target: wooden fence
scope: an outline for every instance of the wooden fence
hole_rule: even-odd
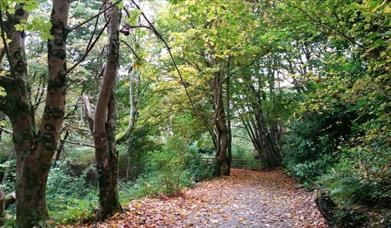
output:
[[[250,170],[260,170],[261,168],[261,166],[260,161],[254,160],[235,159],[232,159],[231,164],[231,168],[252,169]],[[215,158],[213,157],[206,157],[202,158],[202,160],[203,163],[213,165],[215,162]]]

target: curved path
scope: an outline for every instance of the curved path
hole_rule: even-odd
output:
[[[132,201],[124,213],[118,215],[100,224],[92,224],[88,227],[225,227],[270,227],[274,228],[299,227],[326,227],[324,220],[316,208],[314,201],[314,194],[295,187],[294,181],[279,171],[263,172],[233,169],[231,176],[200,183],[193,188],[184,190],[181,194],[175,197],[148,198]]]

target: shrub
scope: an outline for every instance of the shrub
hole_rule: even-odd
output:
[[[320,175],[321,175],[326,171],[331,168],[331,165],[329,165],[334,163],[334,159],[329,155],[324,155],[319,158],[320,159],[314,160],[306,161],[302,163],[294,164],[292,164],[286,168],[289,170],[290,174],[302,182],[303,182],[304,186],[311,188]]]
[[[370,207],[385,208],[390,208],[391,202],[390,172],[386,163],[390,164],[391,160],[386,159],[383,157],[385,163],[375,162],[370,159],[374,156],[381,158],[378,154],[376,155],[364,153],[360,150],[352,149],[347,149],[339,161],[331,171],[320,179],[319,183],[325,188],[329,190],[330,194],[336,201],[345,206],[358,205],[364,205]]]
[[[14,192],[14,185],[16,174],[16,161],[15,159],[11,159],[13,160],[6,161],[1,164],[0,163],[0,168],[1,178],[2,180],[0,184],[0,189],[6,193],[8,194],[9,193]]]
[[[213,169],[213,165],[204,163],[202,160],[202,152],[198,147],[194,145],[189,148],[189,149],[185,154],[185,161],[184,165],[186,170],[187,170],[193,181],[198,182],[204,180],[211,179],[212,177]]]
[[[306,98],[290,121],[288,134],[284,137],[283,158],[286,170],[308,187],[319,187],[327,192],[338,206],[339,211],[335,216],[335,220],[338,225],[344,224],[348,227],[364,226],[367,221],[373,220],[374,214],[384,217],[384,209],[391,209],[391,175],[390,123],[389,118],[385,115],[387,106],[384,102],[384,96],[375,89],[372,95],[368,96],[370,91],[377,88],[372,79],[362,79],[358,80],[338,77],[333,77],[318,85],[316,89],[308,93]],[[378,212],[369,214],[361,213],[357,208],[373,209]]]
[[[75,195],[70,195],[66,197],[62,196],[56,196],[59,198],[56,200],[52,200],[48,202],[50,205],[57,204],[63,204],[62,207],[52,208],[50,214],[55,223],[60,224],[69,224],[80,223],[86,220],[93,218],[93,209],[97,207],[98,202],[97,191],[92,191],[86,195],[79,197]]]
[[[135,186],[136,190],[134,194],[137,197],[148,195],[156,196],[162,194],[166,194],[168,195],[177,193],[181,188],[191,186],[197,181],[211,178],[212,170],[211,166],[203,163],[197,147],[189,147],[184,139],[179,136],[176,136],[169,139],[165,146],[164,146],[159,150],[149,152],[146,158],[146,166],[144,174],[137,181]]]
[[[69,163],[65,161],[57,163],[56,167],[51,169],[49,173],[47,185],[47,200],[50,213],[51,216],[56,223],[67,224],[79,222],[92,216],[93,209],[95,208],[98,203],[97,193],[96,189],[86,185],[83,176],[78,176],[72,175],[73,173]]]
[[[312,188],[315,184],[315,181],[322,175],[330,170],[338,160],[338,150],[336,145],[339,136],[333,136],[338,138],[332,138],[328,135],[319,133],[326,126],[318,125],[322,118],[318,119],[313,116],[308,116],[301,120],[296,120],[291,123],[291,130],[285,137],[283,142],[284,142],[282,149],[283,157],[283,163],[288,173],[289,173],[297,179],[303,182],[304,186]]]
[[[151,195],[155,196],[161,194],[167,194],[169,195],[178,192],[181,187],[190,185],[191,183],[190,177],[188,172],[185,168],[185,160],[186,146],[180,141],[173,138],[161,150],[156,150],[148,153],[146,165],[147,166],[146,171],[138,180],[136,184],[138,191],[137,195],[141,196],[144,195]]]

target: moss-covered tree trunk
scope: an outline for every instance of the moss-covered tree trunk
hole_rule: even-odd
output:
[[[49,77],[46,102],[44,112],[39,131],[36,132],[28,81],[28,70],[25,52],[25,35],[23,31],[16,31],[15,25],[28,18],[28,13],[23,9],[23,5],[17,5],[15,15],[8,15],[9,28],[7,35],[11,41],[8,45],[9,53],[8,57],[11,72],[0,81],[0,85],[6,89],[7,96],[0,101],[4,113],[10,118],[13,129],[13,139],[16,156],[16,209],[17,217],[16,222],[18,227],[29,227],[38,226],[48,218],[45,196],[47,178],[52,158],[57,146],[57,142],[64,115],[66,83],[66,39],[68,31],[66,27],[68,21],[69,1],[54,0],[51,18],[52,25],[51,34],[53,38],[48,41],[48,55]]]
[[[120,211],[121,209],[118,196],[118,153],[116,149],[115,134],[116,109],[114,92],[116,79],[118,74],[119,60],[119,32],[121,17],[121,11],[115,6],[109,9],[107,13],[107,17],[110,22],[108,28],[109,37],[107,63],[105,67],[103,80],[96,107],[94,123],[94,132],[95,154],[99,178],[98,180],[99,186],[100,217],[103,219],[111,216]],[[107,2],[106,7],[110,6]]]

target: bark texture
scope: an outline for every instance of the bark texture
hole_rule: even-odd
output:
[[[229,176],[230,174],[231,165],[232,159],[232,136],[231,123],[230,102],[231,97],[230,90],[230,76],[228,76],[226,80],[226,113],[227,117],[228,141],[227,156],[226,160],[227,168],[224,173],[224,175]]]
[[[109,217],[120,211],[121,209],[118,196],[118,154],[116,147],[115,134],[116,108],[114,92],[119,64],[119,35],[121,16],[121,11],[115,6],[108,9],[107,17],[110,22],[108,28],[109,40],[107,61],[104,73],[103,80],[96,107],[94,122],[94,132],[95,154],[98,173],[99,177],[98,181],[99,187],[100,217],[102,219]],[[107,8],[110,4],[106,4]]]
[[[0,99],[2,111],[10,118],[13,129],[13,139],[16,155],[16,199],[17,227],[31,227],[39,225],[48,218],[48,212],[45,197],[47,177],[51,164],[52,158],[57,146],[57,142],[64,115],[66,83],[66,39],[68,31],[66,27],[68,21],[69,1],[53,0],[53,5],[51,17],[52,27],[51,31],[52,39],[48,41],[48,55],[49,77],[46,102],[40,127],[38,133],[36,129],[28,81],[28,75],[25,51],[25,35],[23,31],[16,31],[15,25],[28,18],[28,14],[19,3],[16,7],[15,15],[7,15],[10,30],[6,32],[11,41],[8,45],[9,53],[8,57],[11,72],[0,81],[0,85],[6,89],[7,97]]]
[[[213,81],[214,89],[213,94],[215,111],[215,115],[216,137],[216,145],[215,164],[213,176],[220,176],[223,174],[228,174],[227,169],[229,168],[227,162],[227,155],[229,144],[229,133],[227,124],[226,119],[226,115],[224,106],[223,93],[223,73],[217,72],[214,76],[214,83]]]

